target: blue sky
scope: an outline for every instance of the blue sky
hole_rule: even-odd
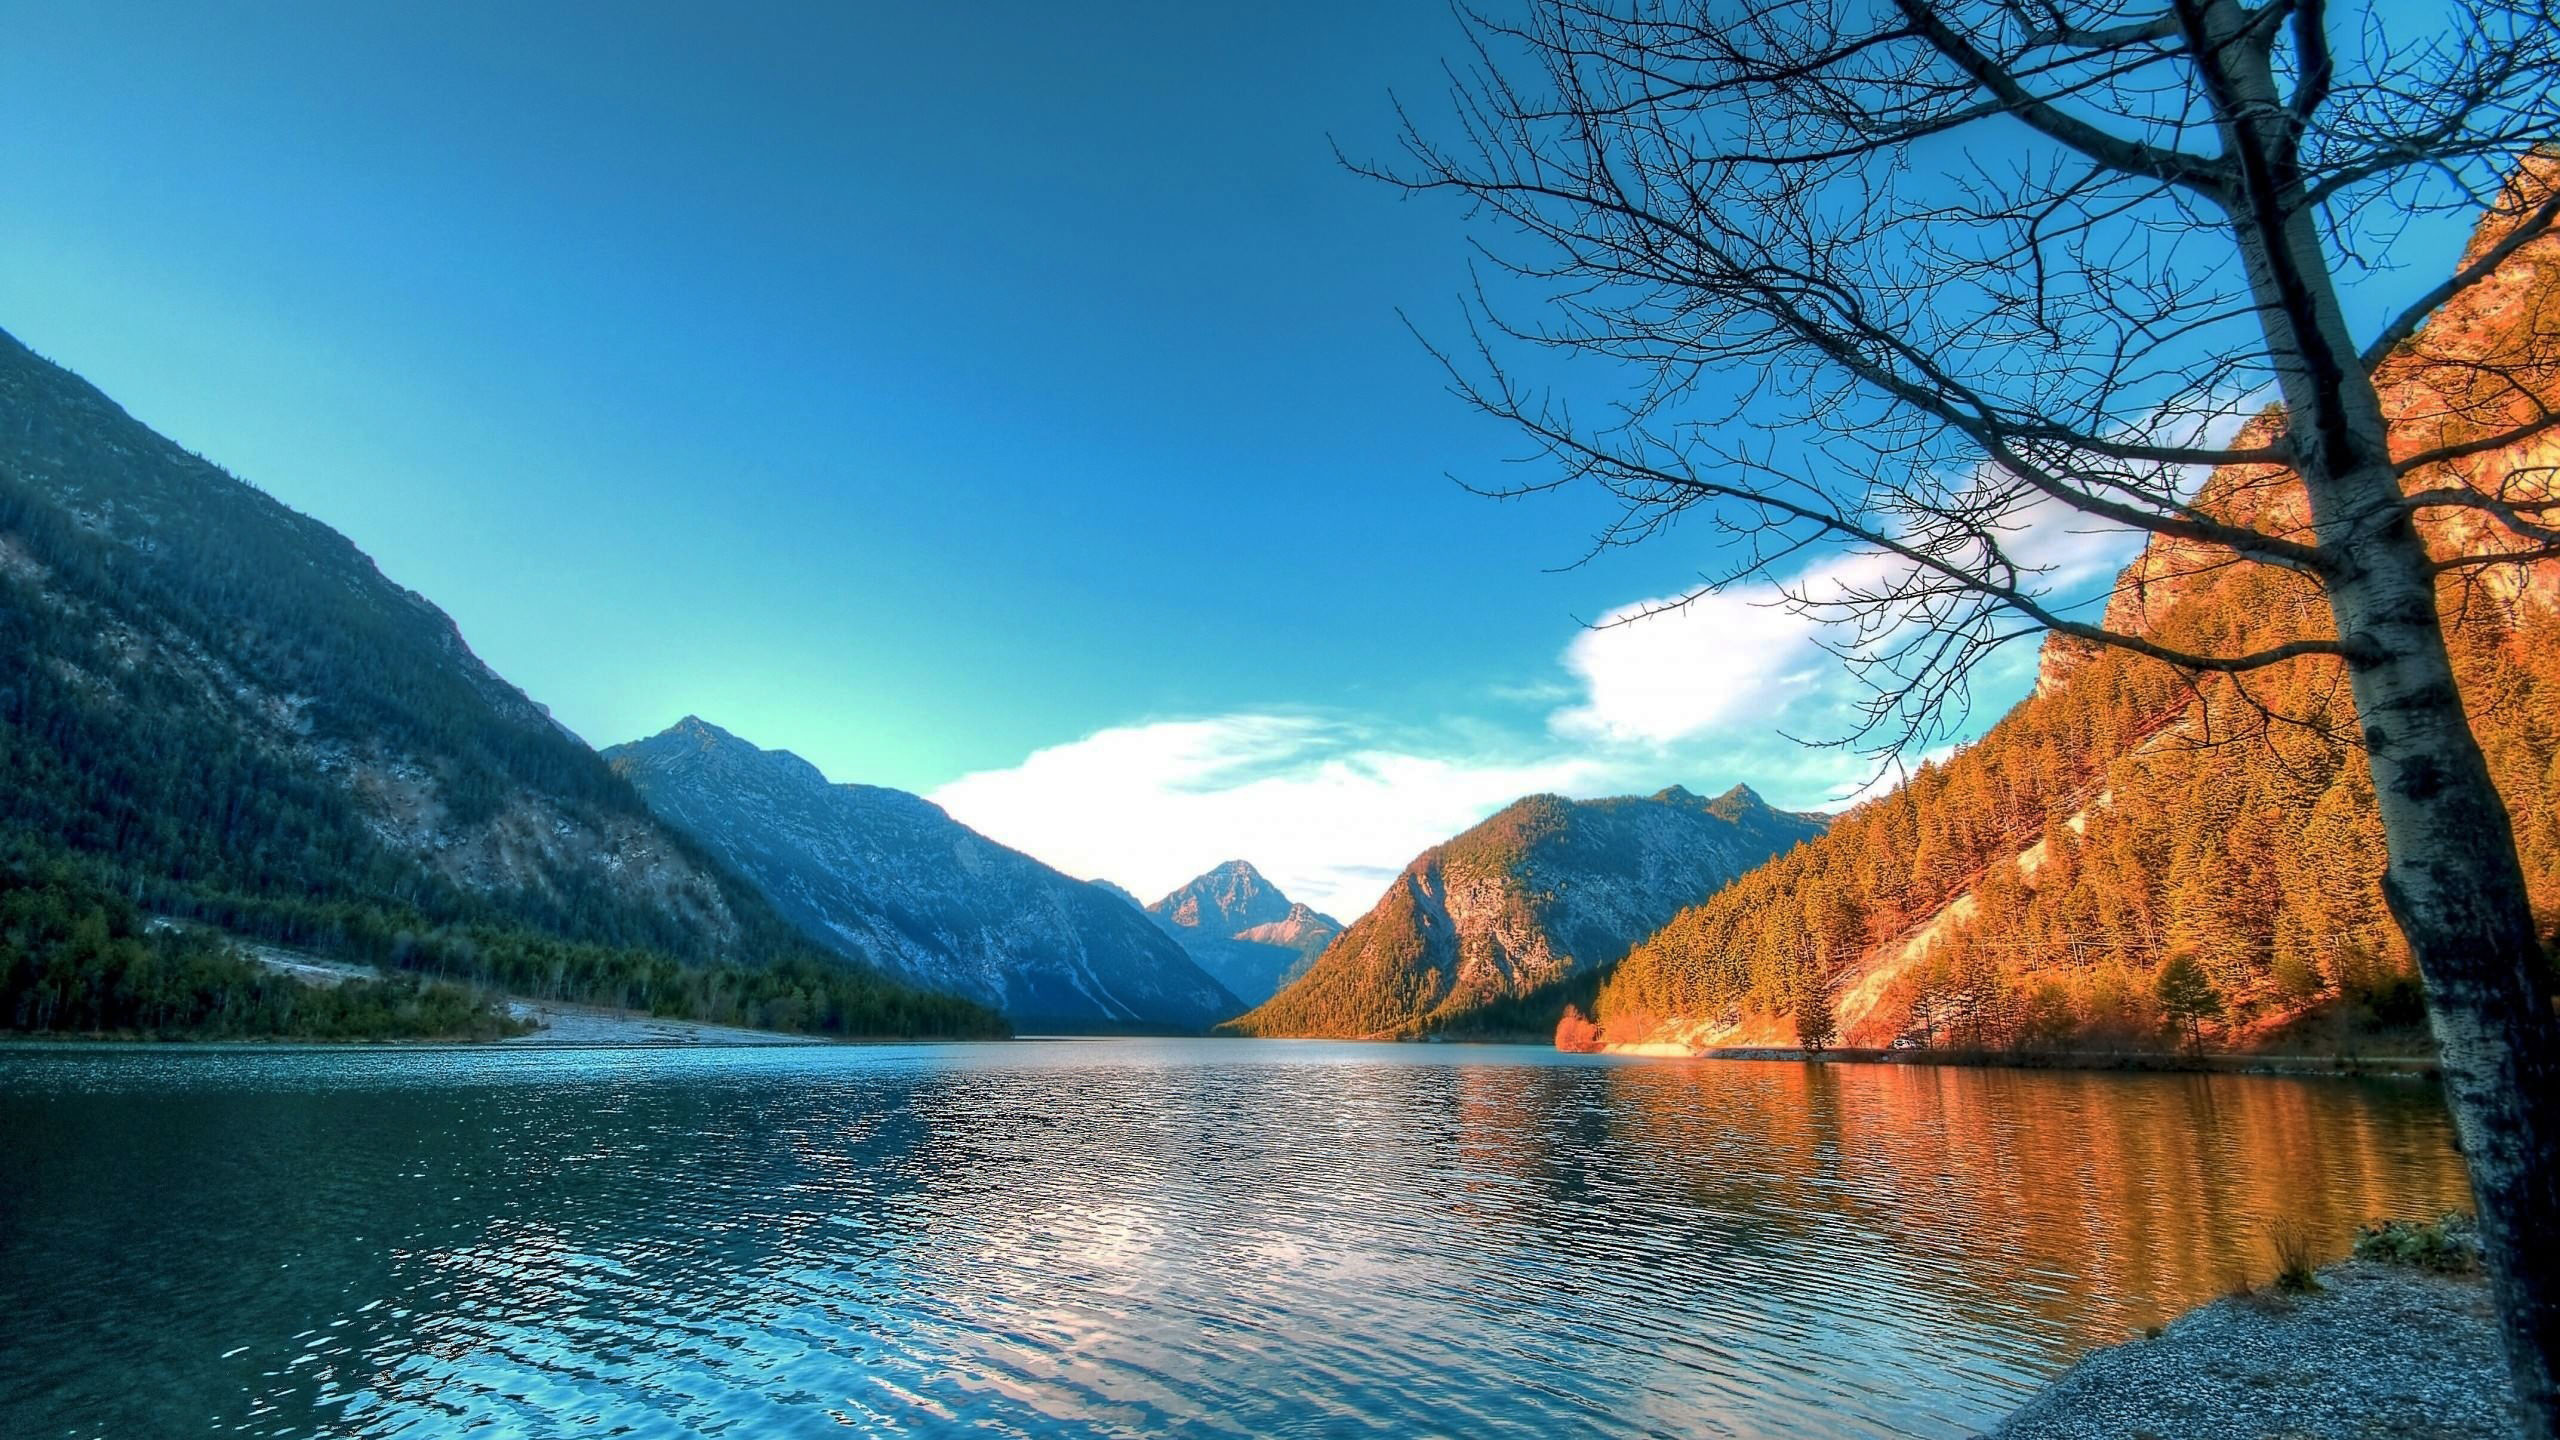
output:
[[[1446,320],[1466,255],[1457,217],[1344,175],[1328,148],[1386,149],[1392,87],[1429,96],[1455,29],[1438,5],[761,6],[0,5],[0,326],[94,381],[147,422],[338,529],[454,615],[478,652],[593,742],[615,743],[696,713],[847,779],[927,791],[997,838],[1151,895],[1238,853],[1316,903],[1356,912],[1412,852],[1531,788],[1590,793],[1749,781],[1782,803],[1819,804],[1863,768],[1856,758],[1799,749],[1776,730],[1820,733],[1842,690],[1799,630],[1738,598],[1683,621],[1590,635],[1576,623],[1691,584],[1702,559],[1669,542],[1559,575],[1599,517],[1591,496],[1503,506],[1461,494],[1444,473],[1491,474],[1510,438],[1455,403],[1394,312]]]

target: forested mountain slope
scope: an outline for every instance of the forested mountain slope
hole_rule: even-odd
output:
[[[1677,787],[1653,795],[1576,802],[1547,794],[1524,799],[1412,861],[1379,903],[1334,941],[1303,976],[1230,1027],[1242,1033],[1264,1035],[1406,1036],[1480,1023],[1493,1011],[1597,973],[1680,909],[1822,830],[1821,820],[1774,809],[1743,786],[1710,801]]]
[[[2213,985],[2224,1039],[2244,1039],[2318,1008],[2409,1018],[2419,992],[2377,887],[2384,860],[2377,813],[2341,667],[2321,656],[2243,677],[2187,681],[2158,663],[2049,640],[2038,690],[1979,741],[1836,821],[1829,834],[1679,916],[1630,954],[1599,990],[1596,1015],[1608,1044],[1790,1044],[1808,992],[1829,998],[1846,1044],[2106,1046],[2155,1040],[2162,1032],[2157,977],[2173,956],[2193,959]],[[2560,910],[2560,560],[2454,572],[2441,589],[2466,702],[2513,818],[2537,914],[2549,928]],[[2560,246],[2547,240],[2514,255],[2492,282],[2457,299],[2386,362],[2383,391],[2402,455],[2505,429],[2560,401]],[[2209,567],[2176,543],[2154,542],[2123,576],[2108,620],[2196,650],[2231,652],[2332,631],[2321,598],[2297,577],[2262,567]],[[2560,436],[2548,435],[2411,481],[2550,499]],[[2275,529],[2301,521],[2301,493],[2281,471],[2219,471],[2204,489],[2204,504]],[[2428,522],[2440,550],[2476,548],[2482,532],[2439,510]]]
[[[592,751],[474,657],[443,612],[385,578],[351,543],[150,431],[86,383],[0,334],[0,850],[30,863],[54,861],[152,912],[201,920],[241,934],[539,993],[775,1024],[841,1030],[986,1029],[993,1017],[821,958],[798,941],[753,891],[666,829]],[[11,994],[79,982],[76,963],[11,946]],[[14,1001],[0,1023],[26,1023]]]
[[[882,787],[831,783],[810,763],[787,751],[765,750],[694,716],[661,733],[604,752],[617,773],[634,784],[655,812],[746,876],[810,939],[911,982],[987,1004],[1024,1028],[1202,1030],[1244,1006],[1126,899],[989,840],[916,795]]]

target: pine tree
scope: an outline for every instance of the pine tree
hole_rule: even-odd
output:
[[[2224,1014],[2224,999],[2206,972],[2191,954],[2175,953],[2164,963],[2155,981],[2154,994],[2169,1024],[2183,1028],[2191,1049],[2202,1052],[2201,1021]]]
[[[1834,995],[1829,985],[1819,980],[1809,980],[1799,986],[1794,1007],[1794,1023],[1800,1047],[1810,1054],[1820,1054],[1837,1040],[1838,1020]]]

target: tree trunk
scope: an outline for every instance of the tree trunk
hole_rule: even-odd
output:
[[[2295,134],[2270,61],[2273,25],[2230,0],[2178,0],[2177,13],[2220,121],[2219,131],[2240,183],[2226,201],[2287,411],[2286,443],[2308,500],[2314,536],[2337,562],[2321,576],[2346,662],[2387,846],[2383,895],[2420,968],[2443,1069],[2445,1096],[2464,1150],[2524,1437],[2560,1440],[2560,1026],[2508,814],[2467,718],[2445,641],[2430,551],[2403,499],[2379,392],[2360,361],[2301,176]]]
[[[2389,852],[2383,894],[2419,965],[2443,1067],[2446,1097],[2463,1145],[2512,1370],[2529,1436],[2560,1436],[2560,1184],[2560,1017],[2529,907],[2510,822],[2456,690],[2421,541],[2404,518],[2398,536],[2376,537],[2356,575],[2332,584],[2331,603],[2341,636],[2351,636],[2349,671]]]

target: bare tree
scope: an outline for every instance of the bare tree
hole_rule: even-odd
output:
[[[1685,518],[1709,525],[1722,558],[1704,586],[1778,581],[1873,686],[1860,738],[1899,749],[1940,737],[1974,670],[2007,640],[2051,630],[2212,675],[2331,655],[2345,668],[2389,843],[2384,893],[2423,973],[2529,1434],[2560,1434],[2560,1021],[2506,814],[2458,694],[2438,604],[2439,581],[2560,556],[2560,506],[2547,470],[2470,463],[2513,453],[2554,425],[2549,363],[2480,377],[2496,420],[2396,454],[2377,374],[2443,305],[2485,284],[2560,218],[2545,145],[2560,135],[2560,31],[2549,0],[2449,0],[2440,8],[2371,5],[2343,24],[2321,0],[1524,0],[1521,11],[1465,11],[1473,53],[1452,69],[1447,120],[1406,118],[1402,161],[1353,167],[1416,192],[1451,192],[1466,202],[1488,264],[1467,300],[1468,345],[1436,348],[1465,399],[1520,428],[1548,466],[1505,494],[1597,484],[1621,502],[1601,547],[1641,542]],[[2056,516],[2147,535],[2185,569],[2274,566],[2317,623],[2255,648],[2188,647],[2059,595],[2031,542]],[[2458,272],[2397,315],[2359,321],[2348,297],[2413,225],[2500,210]],[[1596,363],[1624,390],[1595,421],[1559,397]],[[2223,475],[2209,504],[2195,488],[2203,469]]]

